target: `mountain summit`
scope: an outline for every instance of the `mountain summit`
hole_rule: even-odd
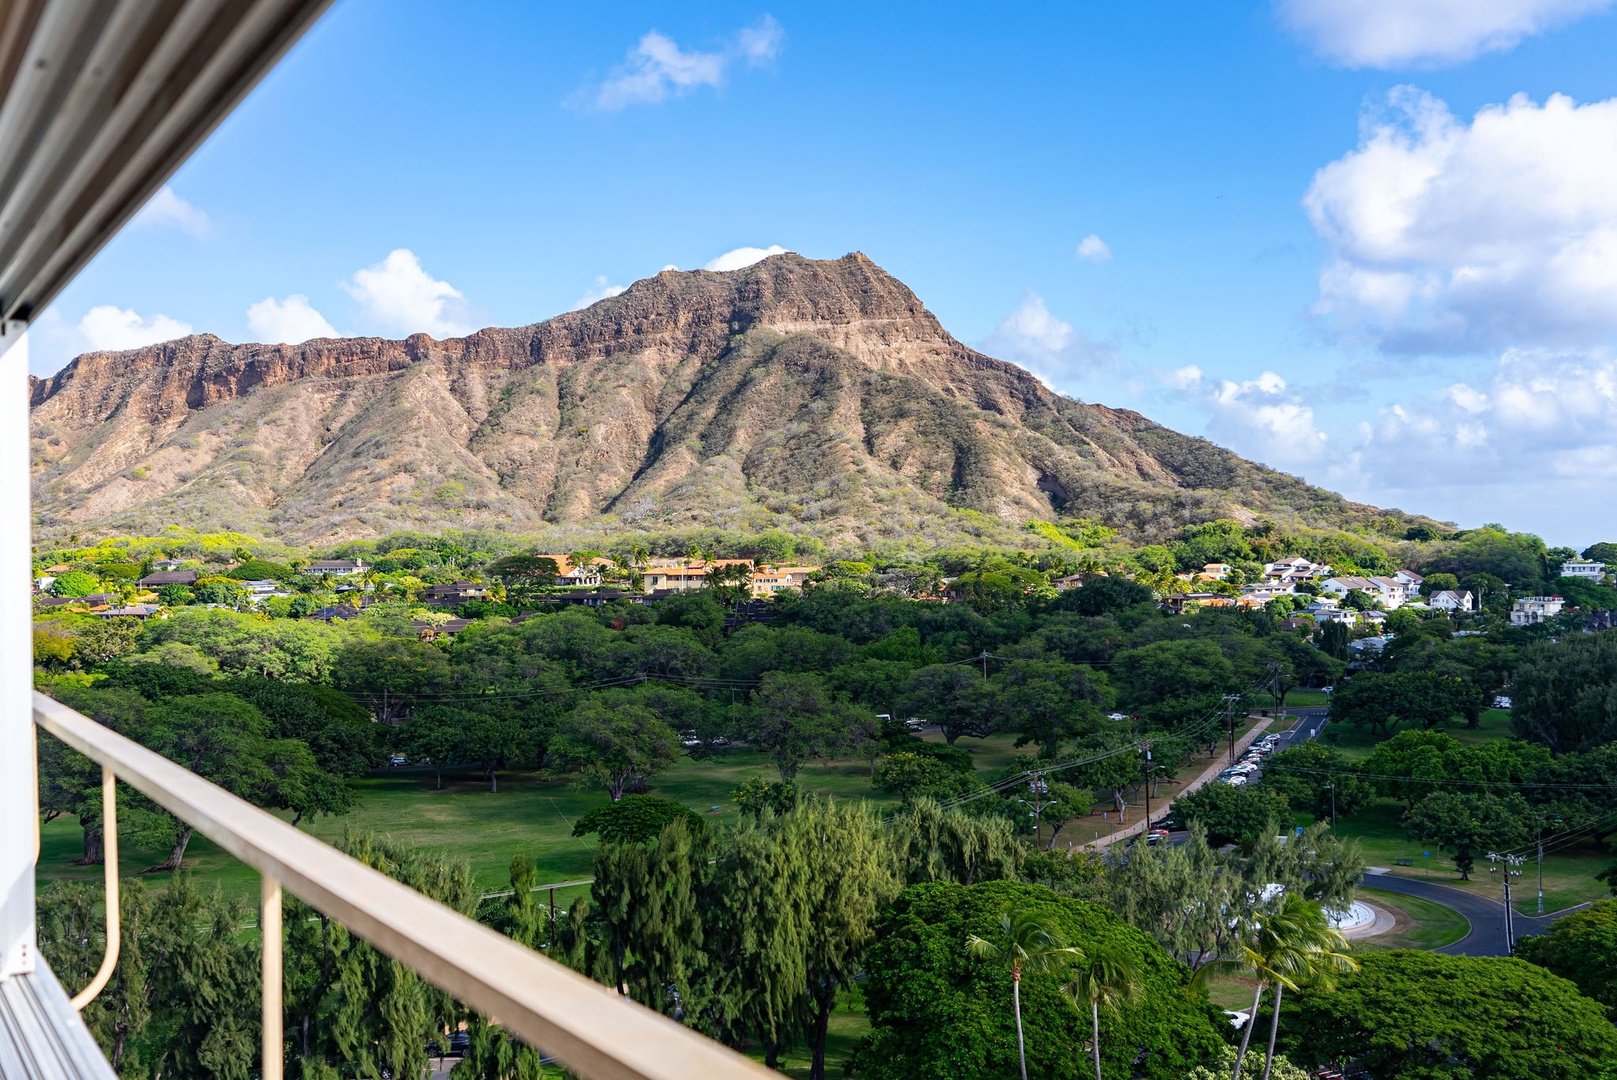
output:
[[[230,344],[205,334],[130,351],[87,353],[32,389],[36,511],[46,534],[91,525],[149,532],[169,524],[237,530],[302,542],[374,536],[398,529],[484,526],[529,532],[560,525],[615,532],[712,526],[753,531],[774,526],[835,540],[869,542],[922,535],[937,541],[1064,514],[1089,516],[1143,534],[1222,515],[1342,525],[1377,512],[1130,413],[1056,395],[1023,369],[978,353],[952,338],[910,290],[860,253],[831,262],[784,253],[734,272],[665,271],[590,307],[526,327],[486,329],[460,339],[318,339],[298,345]]]

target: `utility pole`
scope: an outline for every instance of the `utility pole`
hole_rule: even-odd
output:
[[[1222,696],[1225,703],[1228,734],[1229,759],[1232,764],[1235,759],[1235,744],[1233,711],[1235,702],[1239,700],[1240,695],[1227,694]]]
[[[1148,831],[1150,827],[1150,809],[1152,761],[1152,743],[1148,739],[1143,743],[1144,753],[1143,769],[1144,773],[1144,828]]]
[[[1333,830],[1336,822],[1336,811],[1334,790],[1335,786],[1334,781],[1327,783],[1327,786],[1331,793],[1331,822]]]
[[[988,678],[988,664],[989,654],[985,648],[981,653],[978,659],[980,659],[982,664],[982,673],[985,680]]]
[[[1505,906],[1507,948],[1514,952],[1514,931],[1511,881],[1512,877],[1522,875],[1518,868],[1524,860],[1522,856],[1508,854],[1503,856],[1490,851],[1487,856],[1492,864],[1502,860],[1504,864],[1502,875]],[[1490,873],[1496,872],[1500,868],[1496,865],[1490,867]]]
[[[1544,914],[1543,882],[1542,873],[1543,847],[1543,818],[1541,815],[1538,819],[1537,840],[1537,868],[1538,880],[1537,903],[1537,914],[1541,916]]]
[[[1045,773],[1033,773],[1033,777],[1027,784],[1027,788],[1033,795],[1033,848],[1046,846],[1039,828],[1045,823],[1045,795],[1049,793],[1049,785],[1045,780]],[[1052,836],[1048,838],[1052,841],[1057,838]]]

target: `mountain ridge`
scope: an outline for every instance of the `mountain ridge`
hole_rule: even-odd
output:
[[[869,543],[913,533],[981,534],[1063,514],[1089,516],[1141,534],[1216,516],[1342,525],[1398,514],[1364,507],[1127,411],[1059,396],[1018,366],[984,355],[955,340],[909,289],[859,252],[834,261],[779,254],[736,272],[664,271],[590,307],[522,327],[486,329],[442,342],[431,337],[318,339],[295,345],[231,344],[206,333],[129,351],[85,353],[49,379],[31,379],[36,511],[43,531],[100,527],[134,530],[169,524],[225,527],[303,542],[343,540],[452,523],[518,531],[636,531],[702,527],[794,530],[841,542]]]

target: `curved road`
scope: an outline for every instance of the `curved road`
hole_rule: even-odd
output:
[[[1363,883],[1368,887],[1429,900],[1458,911],[1470,923],[1470,932],[1458,942],[1432,951],[1446,954],[1476,956],[1507,956],[1511,954],[1506,941],[1504,903],[1450,887],[1416,879],[1399,877],[1383,872],[1367,874]],[[1516,939],[1543,932],[1555,920],[1584,906],[1580,906],[1539,917],[1522,915],[1518,912],[1514,917]]]

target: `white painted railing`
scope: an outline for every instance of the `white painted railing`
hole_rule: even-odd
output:
[[[281,995],[281,887],[437,985],[584,1077],[606,1080],[757,1080],[778,1075],[713,1041],[639,1005],[370,868],[176,764],[47,697],[34,694],[34,718],[40,728],[101,765],[107,774],[137,789],[262,875],[264,1080],[280,1080],[283,1055]],[[113,802],[107,781],[108,879],[116,879]]]

